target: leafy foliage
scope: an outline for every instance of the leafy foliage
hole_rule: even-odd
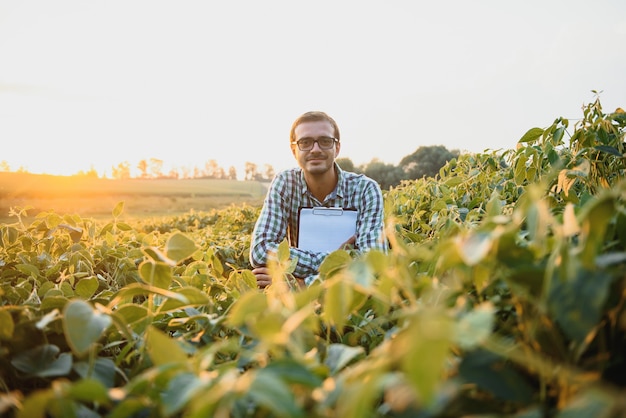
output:
[[[559,118],[550,127],[529,129],[516,150],[457,156],[439,170],[438,176],[406,181],[385,193],[390,253],[372,251],[359,256],[340,250],[330,254],[321,267],[320,280],[304,290],[293,289],[293,264],[285,242],[279,248],[273,270],[274,284],[260,292],[247,260],[249,237],[260,208],[245,206],[130,224],[121,221],[123,203],[115,207],[107,224],[75,216],[42,213],[29,225],[22,222],[24,211],[15,210],[16,222],[0,225],[0,413],[15,417],[136,416],[195,417],[218,416],[318,417],[507,415],[512,416],[622,416],[626,411],[622,398],[626,368],[626,282],[626,183],[624,179],[624,112],[603,114],[598,100],[585,108],[583,118],[568,135],[569,121]]]

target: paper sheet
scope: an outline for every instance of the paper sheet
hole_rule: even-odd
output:
[[[358,210],[354,209],[338,208],[314,207],[312,208],[301,208],[299,212],[298,248],[315,252],[324,252],[337,250],[346,241],[356,233],[356,227]]]

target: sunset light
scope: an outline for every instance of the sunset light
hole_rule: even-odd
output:
[[[110,178],[113,167],[126,162],[135,168],[141,160],[158,159],[169,169],[191,168],[215,159],[224,168],[235,166],[240,174],[246,162],[282,169],[295,165],[286,140],[293,118],[307,110],[323,110],[334,116],[342,128],[342,155],[360,165],[375,159],[394,164],[423,145],[443,145],[447,148],[472,151],[513,148],[528,126],[547,126],[559,111],[565,117],[578,117],[581,105],[594,99],[593,89],[599,91],[606,109],[616,109],[626,90],[624,57],[614,53],[626,31],[624,3],[608,0],[601,19],[589,19],[587,2],[530,2],[515,4],[493,1],[438,3],[404,1],[399,3],[321,2],[311,7],[288,1],[231,3],[189,2],[182,4],[146,1],[77,2],[6,2],[0,5],[0,132],[3,148],[0,160],[14,170],[68,175],[92,170]],[[603,60],[580,59],[580,51],[591,50]]]

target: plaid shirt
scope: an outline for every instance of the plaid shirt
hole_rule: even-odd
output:
[[[335,169],[338,173],[338,184],[322,203],[312,195],[307,187],[302,169],[296,168],[285,170],[276,175],[267,193],[262,210],[254,228],[250,251],[250,262],[253,267],[265,266],[268,252],[275,252],[279,244],[287,237],[291,247],[290,252],[291,258],[298,260],[294,275],[301,278],[308,284],[314,279],[322,262],[329,252],[316,253],[295,248],[299,208],[320,206],[329,207],[353,208],[358,210],[358,215],[355,248],[360,251],[374,249],[387,250],[383,229],[383,199],[381,189],[377,183],[364,175],[343,171],[335,163]]]

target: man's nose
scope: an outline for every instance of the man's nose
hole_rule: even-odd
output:
[[[316,147],[318,151],[322,151],[322,150],[321,146],[320,146],[318,141],[314,141],[313,146],[311,150],[311,151],[315,150]]]

